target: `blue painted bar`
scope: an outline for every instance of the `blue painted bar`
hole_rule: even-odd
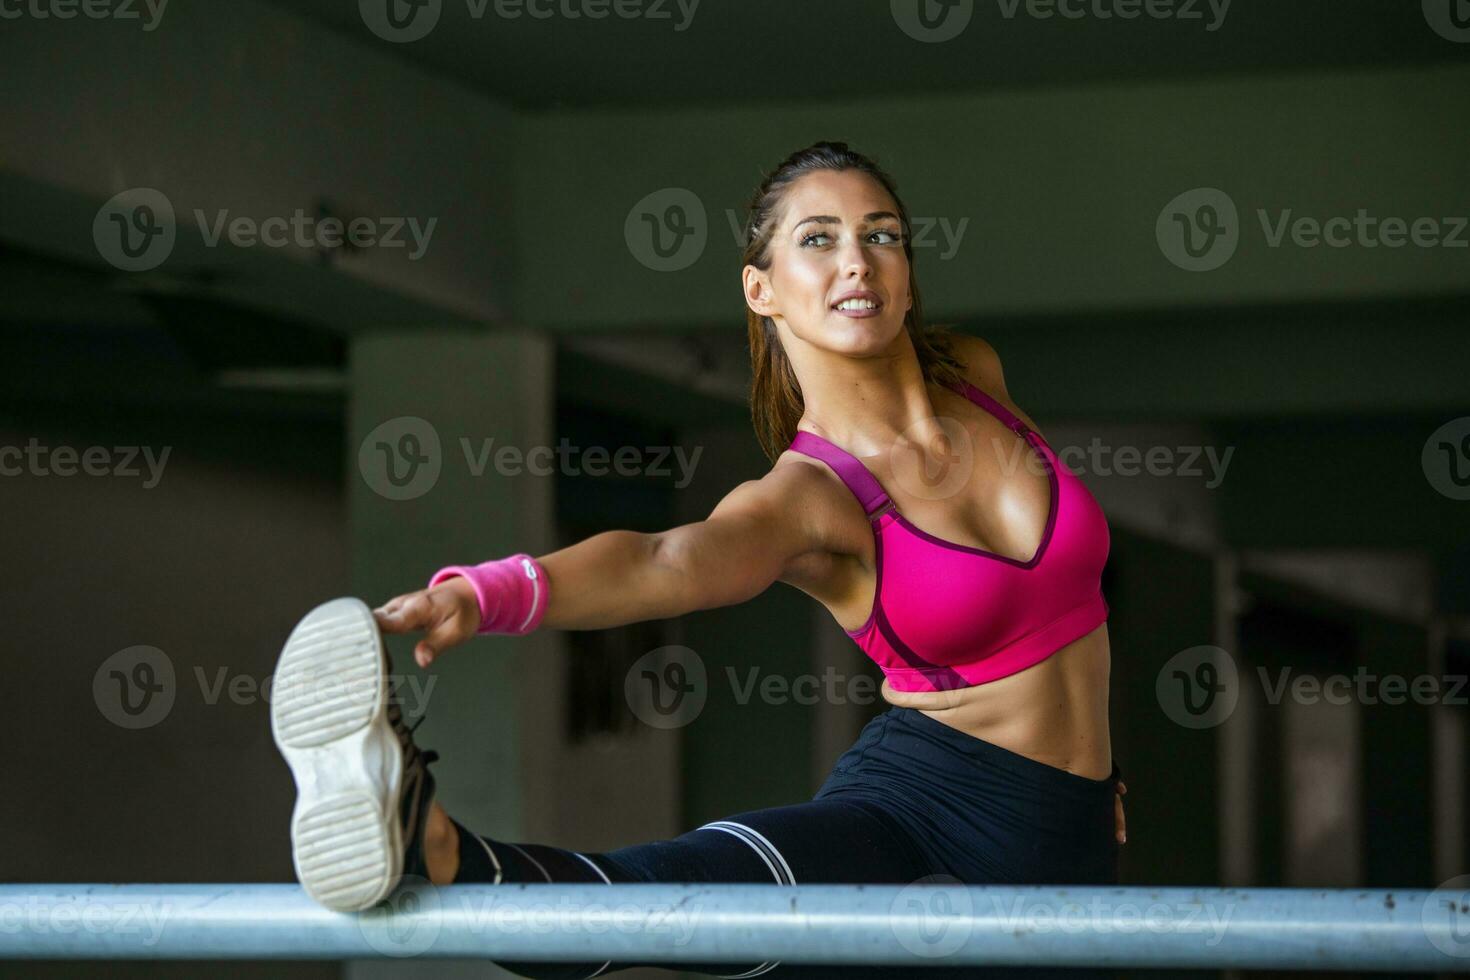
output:
[[[297,885],[272,884],[0,884],[0,959],[343,959],[409,957],[681,963],[740,963],[772,959],[788,963],[927,965],[1108,965],[1120,967],[1196,967],[1470,972],[1470,894],[1421,891],[930,885],[578,884],[405,886],[374,909],[351,915],[318,907]]]

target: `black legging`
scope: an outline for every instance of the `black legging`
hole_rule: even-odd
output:
[[[829,884],[842,883],[911,883],[930,873],[921,857],[905,844],[904,834],[877,807],[861,802],[821,800],[747,812],[712,823],[669,840],[638,844],[607,852],[586,854],[539,844],[486,840],[460,827],[460,867],[455,882],[495,882],[511,882],[617,882]],[[560,978],[589,977],[636,965],[672,966],[665,964],[610,963],[568,964],[500,962],[503,967],[531,977]],[[792,966],[776,970],[774,963],[753,962],[749,964],[691,964],[678,967],[726,977],[855,975],[852,969],[791,972]]]
[[[911,709],[892,709],[869,724],[812,801],[740,813],[702,826],[670,840],[641,843],[606,852],[584,853],[533,843],[512,843],[480,837],[458,824],[460,862],[455,882],[906,884],[917,882],[1108,884],[1116,882],[1116,849],[1112,842],[1112,780],[1089,780],[1033,761],[964,734]],[[754,961],[747,964],[573,963],[499,963],[504,968],[535,978],[584,978],[636,965],[686,969],[722,977],[987,977],[1108,977],[1110,972],[1035,969],[810,966]]]

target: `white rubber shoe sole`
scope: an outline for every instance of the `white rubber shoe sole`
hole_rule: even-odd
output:
[[[399,807],[403,770],[402,749],[386,717],[389,687],[381,636],[370,608],[358,598],[338,598],[316,607],[297,624],[284,645],[274,676],[271,709],[273,736],[295,779],[298,793],[291,820],[293,862],[299,882],[312,898],[329,909],[346,912],[367,909],[391,892],[400,877],[403,860]]]

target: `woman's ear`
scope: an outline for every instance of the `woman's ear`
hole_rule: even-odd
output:
[[[760,316],[771,316],[776,312],[768,275],[764,271],[748,264],[743,271],[743,287],[747,305]]]

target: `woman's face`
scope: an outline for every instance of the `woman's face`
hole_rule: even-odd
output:
[[[747,301],[756,312],[773,318],[787,352],[799,358],[792,337],[824,350],[855,355],[885,351],[904,330],[904,320],[912,302],[909,290],[909,263],[905,254],[896,204],[880,183],[858,170],[813,172],[795,181],[786,192],[783,209],[771,228],[770,268],[764,271],[746,265],[743,276]]]

